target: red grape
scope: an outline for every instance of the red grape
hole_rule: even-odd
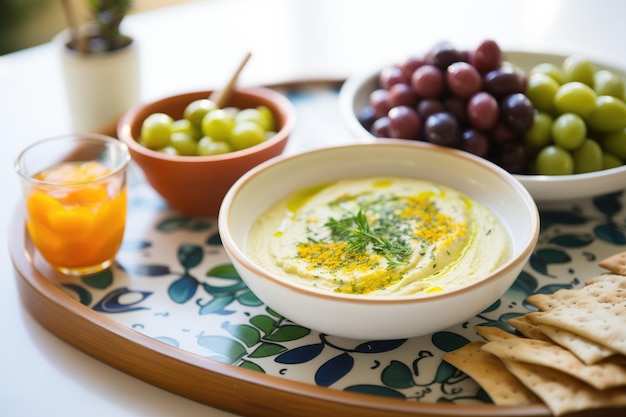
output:
[[[444,84],[444,75],[440,69],[433,65],[428,64],[420,67],[414,72],[411,78],[411,85],[418,96],[422,98],[435,98],[440,96],[443,90]]]
[[[369,104],[373,107],[376,117],[381,117],[386,115],[391,107],[389,103],[389,91],[385,89],[380,88],[375,90],[370,93],[369,100]]]
[[[417,95],[409,84],[403,83],[399,83],[392,85],[389,89],[388,103],[392,108],[396,106],[403,105],[414,107],[417,105],[418,99]]]
[[[524,74],[510,68],[501,68],[489,72],[484,77],[484,90],[488,92],[498,99],[507,95],[517,93],[524,93],[526,86],[526,78]]]
[[[498,120],[492,129],[488,133],[490,138],[493,143],[498,144],[510,143],[515,142],[517,136],[506,126],[502,120]]]
[[[508,143],[497,147],[494,157],[494,162],[512,174],[528,174],[528,161],[529,159],[523,145],[519,143]]]
[[[407,106],[398,106],[391,108],[388,114],[389,124],[389,134],[391,138],[408,139],[416,139],[419,137],[421,126],[421,119],[414,108]]]
[[[488,136],[484,132],[474,129],[470,128],[465,130],[462,134],[462,141],[460,147],[463,150],[484,158],[488,156],[490,148],[490,142]]]
[[[445,71],[448,66],[453,63],[458,62],[462,60],[462,56],[460,52],[449,42],[441,42],[436,44],[427,55],[427,62],[439,68],[440,70]]]
[[[423,57],[414,56],[410,56],[402,63],[400,67],[403,71],[405,78],[410,81],[410,79],[415,70],[426,63]]]
[[[476,49],[471,56],[470,61],[479,72],[479,73],[484,74],[497,69],[501,67],[502,61],[502,53],[498,44],[492,40],[483,40]]]
[[[501,117],[505,125],[515,134],[523,134],[530,128],[533,122],[534,112],[534,108],[530,100],[523,93],[514,93],[503,98],[500,104],[500,109]]]
[[[492,95],[486,92],[482,91],[469,98],[467,109],[467,114],[469,122],[474,128],[485,131],[492,129],[499,117],[499,108],[498,103]]]
[[[419,102],[417,106],[417,111],[420,116],[423,121],[432,114],[439,112],[445,111],[445,107],[441,100],[434,98],[430,99],[424,99]]]
[[[459,124],[456,118],[449,112],[439,112],[431,115],[426,119],[424,127],[424,134],[426,141],[438,145],[450,147],[458,147],[461,142],[461,133]]]
[[[381,138],[385,138],[390,136],[389,129],[390,120],[386,115],[377,119],[372,125],[371,131],[374,136]]]
[[[468,98],[480,91],[482,87],[482,80],[481,76],[476,68],[468,63],[464,62],[456,62],[448,65],[446,72],[446,78],[447,84],[452,93],[461,98]]]
[[[465,100],[458,97],[453,96],[445,99],[444,104],[445,111],[451,113],[457,120],[461,124],[466,124],[467,120],[467,115],[466,111],[467,103]]]
[[[379,77],[379,83],[380,87],[387,90],[393,85],[399,83],[407,83],[408,79],[403,71],[400,67],[394,65],[386,67],[380,72]]]
[[[359,122],[365,129],[370,130],[373,124],[376,119],[374,108],[370,105],[369,105],[362,108],[357,114],[357,118]]]

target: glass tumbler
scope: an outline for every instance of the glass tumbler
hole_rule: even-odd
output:
[[[32,241],[40,254],[51,266],[67,275],[86,275],[99,272],[111,266],[123,240],[127,210],[127,182],[126,173],[130,157],[127,146],[116,139],[104,135],[87,133],[65,135],[42,140],[25,148],[15,161],[14,168],[19,177],[25,202],[26,226]]]

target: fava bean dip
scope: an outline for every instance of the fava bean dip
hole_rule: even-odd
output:
[[[496,269],[506,260],[511,251],[510,237],[498,219],[489,209],[452,188],[427,181],[401,177],[374,177],[349,179],[305,189],[274,205],[254,223],[247,242],[247,254],[264,269],[294,283],[339,293],[381,295],[402,295],[440,292],[466,285]]]

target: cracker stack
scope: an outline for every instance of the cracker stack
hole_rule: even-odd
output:
[[[563,289],[551,294],[534,294],[526,300],[539,310],[509,320],[509,324],[521,333],[523,338],[498,328],[485,326],[477,327],[477,331],[486,341],[473,342],[444,355],[443,359],[471,377],[488,393],[496,405],[524,405],[543,402],[555,416],[587,409],[596,409],[614,407],[626,407],[626,251],[601,261],[599,265],[611,272],[592,278],[579,289]]]

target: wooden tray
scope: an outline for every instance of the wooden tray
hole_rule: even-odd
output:
[[[18,204],[12,217],[10,250],[21,299],[30,314],[53,334],[94,357],[122,371],[174,393],[228,411],[249,416],[312,416],[328,415],[389,417],[404,416],[474,416],[478,417],[551,416],[545,406],[501,407],[482,402],[484,395],[473,382],[440,361],[441,353],[464,341],[479,340],[472,327],[486,323],[503,327],[505,318],[528,311],[523,299],[532,292],[574,286],[601,272],[596,262],[614,253],[624,251],[625,196],[620,193],[603,197],[556,203],[541,208],[543,230],[536,251],[518,281],[494,306],[459,326],[421,338],[377,343],[330,337],[313,332],[276,315],[254,297],[236,277],[219,242],[215,219],[191,219],[171,212],[144,181],[140,173],[131,166],[129,224],[117,265],[105,273],[78,279],[56,273],[39,257],[24,227],[24,208]],[[335,109],[337,82],[279,86],[296,105],[303,121],[302,129],[294,133],[291,152],[350,139]],[[603,416],[623,416],[623,409],[601,411]],[[599,411],[589,411],[578,416],[595,416]]]

